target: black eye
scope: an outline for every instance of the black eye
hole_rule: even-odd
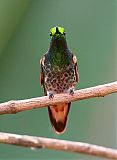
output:
[[[50,36],[52,36],[52,33],[50,31]]]
[[[66,35],[66,32],[64,32],[63,35]]]

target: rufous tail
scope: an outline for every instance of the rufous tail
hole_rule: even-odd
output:
[[[65,130],[67,121],[67,117],[70,109],[71,102],[69,103],[60,104],[52,106],[48,106],[48,110],[51,123],[56,133],[59,134],[63,133]]]

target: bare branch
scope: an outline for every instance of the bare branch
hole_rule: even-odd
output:
[[[70,152],[79,153],[90,155],[101,157],[112,159],[117,159],[117,150],[111,149],[112,148],[107,148],[100,146],[90,144],[81,142],[76,142],[64,140],[51,139],[49,138],[36,137],[24,135],[20,135],[5,133],[0,132],[0,143],[2,143],[14,145],[26,147],[30,147],[47,149],[58,150]]]
[[[100,85],[93,87],[79,90],[75,91],[74,95],[72,96],[66,93],[67,94],[59,94],[55,95],[53,99],[49,99],[48,96],[41,97],[28,99],[22,100],[14,100],[3,103],[0,104],[0,114],[12,114],[23,111],[28,110],[39,108],[46,107],[44,106],[54,105],[58,103],[67,103],[75,101],[84,100],[82,99],[87,99],[95,97],[103,97],[109,94],[117,92],[117,82],[112,82],[114,83],[103,84],[105,85]]]

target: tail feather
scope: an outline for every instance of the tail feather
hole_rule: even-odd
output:
[[[64,132],[66,127],[68,113],[69,113],[71,102],[69,103],[61,104],[52,106],[48,106],[48,110],[51,123],[56,133],[60,134]]]

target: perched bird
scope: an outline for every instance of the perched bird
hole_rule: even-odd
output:
[[[68,93],[72,95],[74,94],[74,88],[77,83],[78,83],[79,79],[78,68],[77,63],[77,59],[76,57],[68,47],[66,40],[66,34],[64,28],[56,26],[50,29],[50,45],[48,50],[45,54],[41,59],[40,62],[41,67],[40,82],[42,86],[43,84],[44,90],[44,94],[49,96],[49,98],[53,98],[55,93],[56,94],[63,93]],[[67,118],[70,108],[71,102],[69,103],[57,104],[52,106],[48,106],[48,110],[51,123],[56,133],[61,134],[59,133],[63,133],[66,127]]]

